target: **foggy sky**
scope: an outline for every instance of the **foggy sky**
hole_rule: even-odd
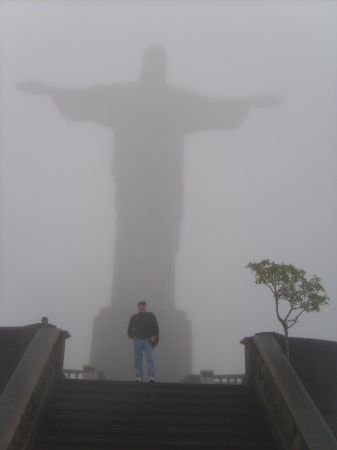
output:
[[[115,220],[115,187],[111,172],[113,135],[110,131],[91,123],[68,123],[58,115],[49,99],[25,95],[15,89],[15,84],[28,80],[36,80],[62,87],[137,81],[144,49],[152,43],[164,45],[168,56],[168,83],[211,96],[248,97],[268,93],[284,97],[286,102],[278,108],[251,111],[244,124],[236,131],[204,131],[185,137],[183,220],[180,231],[180,250],[176,258],[176,307],[187,312],[192,322],[194,373],[206,368],[219,373],[239,373],[244,371],[243,347],[238,343],[242,338],[260,331],[283,331],[276,318],[273,300],[267,288],[254,285],[254,277],[244,266],[249,262],[268,258],[277,262],[291,263],[321,277],[331,302],[318,313],[301,316],[300,323],[291,329],[291,336],[337,340],[336,313],[336,228],[337,222],[336,193],[337,95],[336,91],[337,55],[336,2],[287,2],[168,2],[4,2],[0,3],[1,23],[1,228],[1,326],[17,326],[38,322],[43,315],[73,336],[66,344],[65,368],[79,368],[88,362],[93,318],[111,300]]]

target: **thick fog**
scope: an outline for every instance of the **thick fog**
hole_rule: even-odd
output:
[[[331,302],[319,312],[301,315],[300,323],[290,330],[291,336],[337,340],[336,266],[337,260],[336,150],[337,140],[337,2],[323,1],[213,1],[75,1],[4,1],[0,4],[1,62],[1,227],[0,232],[1,326],[19,326],[39,322],[42,315],[73,336],[66,343],[65,368],[76,368],[89,363],[94,316],[120,298],[120,285],[127,286],[127,301],[137,313],[137,299],[147,297],[149,310],[155,312],[161,327],[160,307],[169,305],[185,312],[192,325],[193,373],[212,368],[218,375],[244,372],[244,350],[239,340],[260,331],[283,331],[276,317],[272,294],[266,287],[256,285],[245,264],[267,259],[294,265],[320,277]],[[148,234],[141,234],[135,245],[129,238],[138,229],[139,217],[149,235],[158,259],[146,255]],[[145,136],[141,116],[148,118],[151,100],[153,130]],[[152,51],[158,56],[152,74],[146,75]],[[90,113],[80,92],[87,96],[96,89],[94,97],[89,99]],[[157,148],[162,153],[160,171],[155,160]],[[165,85],[165,92],[155,86],[159,78]],[[163,271],[166,275],[164,285],[158,282]],[[137,280],[138,267],[142,267],[142,278]],[[120,340],[127,340],[126,326]],[[129,160],[124,149],[131,149]],[[156,189],[150,188],[154,176]],[[135,225],[128,235],[129,224]]]

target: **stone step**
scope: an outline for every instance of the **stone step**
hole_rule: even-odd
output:
[[[209,432],[222,432],[227,433],[232,432],[244,434],[251,433],[258,435],[262,435],[269,434],[269,430],[260,426],[265,422],[251,417],[245,421],[238,419],[232,419],[224,421],[222,418],[198,417],[193,418],[186,416],[183,418],[170,418],[152,417],[150,423],[157,431],[170,432],[194,432],[200,429]],[[51,432],[72,432],[74,429],[86,432],[106,432],[110,433],[113,430],[126,432],[138,430],[143,430],[149,427],[149,420],[138,416],[133,418],[129,416],[116,418],[91,418],[80,416],[65,420],[61,418],[55,418],[49,416],[47,421],[45,421],[43,428],[44,433]]]
[[[263,411],[256,405],[223,405],[217,408],[212,406],[211,404],[201,407],[196,404],[175,406],[174,404],[168,405],[163,404],[159,405],[154,403],[144,404],[121,402],[119,403],[106,406],[102,405],[94,405],[90,404],[86,405],[64,403],[59,405],[50,405],[46,413],[46,417],[70,419],[79,415],[83,417],[110,417],[117,418],[121,415],[125,415],[138,417],[142,414],[145,417],[153,417],[155,411],[157,417],[184,417],[187,415],[201,417],[217,417],[221,416],[224,421],[230,418],[251,419],[252,417],[264,419]]]
[[[55,404],[66,401],[69,405],[71,402],[84,404],[88,402],[99,403],[118,403],[119,401],[142,402],[153,402],[179,405],[179,403],[186,404],[208,404],[212,402],[214,406],[218,405],[222,405],[226,402],[228,405],[235,404],[251,404],[256,398],[255,393],[251,387],[245,386],[237,387],[233,389],[229,386],[212,386],[196,388],[191,388],[187,385],[182,385],[177,388],[161,384],[141,386],[140,384],[133,384],[125,385],[118,383],[105,383],[101,386],[88,383],[77,386],[73,384],[68,386],[64,383],[58,386],[50,403]]]
[[[156,383],[150,383],[146,380],[139,382],[112,380],[96,380],[74,379],[65,379],[59,381],[58,385],[58,389],[89,389],[91,388],[96,390],[115,389],[121,390],[122,389],[128,390],[133,386],[138,388],[141,387],[146,388],[146,386],[156,386],[160,385],[162,390],[177,391],[200,391],[204,390],[209,391],[216,390],[223,387],[233,391],[245,389],[249,390],[250,386],[246,384],[238,384],[216,383],[216,382],[208,384],[194,383],[169,383],[157,381]]]
[[[184,442],[171,440],[169,441],[156,440],[156,442],[143,440],[139,441],[132,439],[127,441],[118,439],[108,442],[102,439],[96,439],[84,441],[80,438],[65,441],[64,440],[36,442],[31,450],[145,450],[181,450],[186,449],[239,450],[277,450],[278,448],[274,442],[259,443],[249,442],[209,442],[208,439],[196,442]]]
[[[252,392],[251,386],[245,385],[215,384],[196,384],[174,383],[155,383],[141,382],[139,383],[115,381],[62,380],[57,386],[57,390],[59,394],[73,392],[87,392],[85,393],[93,392],[96,394],[102,393],[125,392],[149,392],[150,389],[160,391],[164,395],[188,395],[192,393],[195,395],[204,395],[206,392],[208,396],[217,395],[221,392],[225,393],[227,395],[234,395],[238,393],[242,394],[244,392],[248,394]]]
[[[198,440],[207,438],[212,441],[222,440],[226,439],[242,441],[261,441],[269,439],[270,433],[263,429],[259,429],[247,428],[242,426],[236,427],[229,427],[205,429],[204,423],[200,423],[199,426],[186,427],[183,423],[168,427],[163,425],[154,427],[153,425],[145,427],[134,423],[128,427],[114,425],[109,427],[95,426],[86,427],[81,423],[78,424],[74,423],[71,425],[55,426],[48,428],[47,426],[44,431],[49,431],[49,435],[51,434],[72,437],[85,434],[86,438],[91,437],[102,437],[104,432],[104,438],[110,440],[118,437],[129,438],[131,433],[138,437],[136,439],[152,439],[157,440],[158,438],[167,440],[174,439],[189,440],[196,439]]]
[[[200,401],[234,401],[247,399],[248,403],[255,395],[252,389],[250,392],[225,392],[227,388],[222,388],[221,391],[208,394],[207,392],[170,392],[162,391],[159,389],[152,388],[148,390],[143,389],[126,391],[109,391],[95,392],[94,390],[86,391],[58,391],[54,398],[63,399],[65,398],[70,399],[99,399],[104,401],[117,400],[121,398],[132,398],[130,399],[139,398],[140,400],[143,398],[151,398],[166,401],[173,399],[182,402],[186,400],[193,399]]]
[[[134,426],[127,430],[123,430],[116,428],[107,431],[89,429],[77,428],[73,430],[55,430],[44,435],[37,441],[40,445],[43,443],[54,442],[56,448],[58,442],[82,442],[83,444],[99,442],[107,444],[134,442],[152,443],[153,447],[158,441],[167,444],[179,443],[177,449],[181,445],[196,443],[203,443],[207,442],[208,446],[222,443],[223,446],[228,443],[233,444],[239,444],[243,446],[249,444],[268,444],[271,446],[274,442],[272,436],[268,433],[264,432],[238,431],[233,430],[221,431],[210,431],[201,427],[192,430],[168,430],[158,429],[153,426],[146,428],[146,429]]]

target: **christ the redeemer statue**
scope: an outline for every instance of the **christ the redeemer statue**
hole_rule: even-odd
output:
[[[152,45],[145,52],[139,81],[81,88],[71,88],[51,87],[39,82],[29,82],[18,85],[19,89],[28,93],[49,95],[64,118],[70,121],[90,121],[110,129],[114,132],[112,173],[116,184],[115,206],[117,211],[113,279],[112,307],[116,311],[128,305],[134,306],[139,299],[146,299],[151,307],[174,311],[175,295],[175,256],[179,249],[179,233],[183,215],[184,139],[186,134],[207,130],[232,130],[241,126],[251,108],[274,107],[283,101],[271,95],[240,99],[228,98],[210,98],[187,89],[170,85],[166,81],[166,50],[158,45]],[[171,333],[178,333],[173,323]],[[114,378],[122,378],[119,372]],[[115,329],[120,325],[116,319]],[[184,336],[177,341],[186,340]]]

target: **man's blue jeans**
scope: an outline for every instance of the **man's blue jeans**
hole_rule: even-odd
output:
[[[146,356],[148,376],[150,378],[155,378],[155,373],[153,356],[152,351],[152,345],[148,339],[134,339],[134,350],[135,364],[136,378],[143,379],[143,350]]]

